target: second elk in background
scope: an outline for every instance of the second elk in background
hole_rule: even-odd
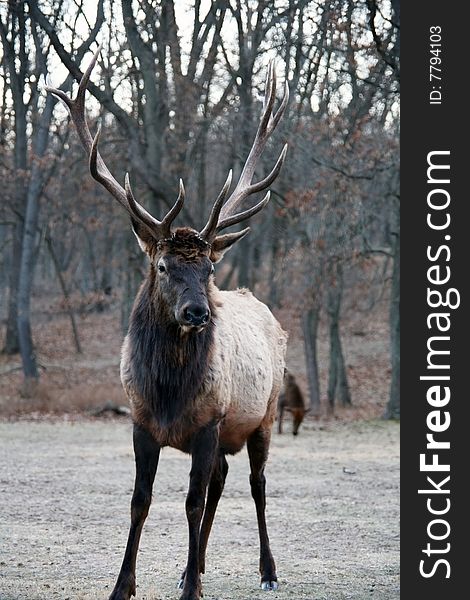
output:
[[[300,426],[308,409],[306,409],[303,395],[293,375],[286,369],[284,380],[284,386],[278,400],[278,433],[282,435],[282,426],[284,413],[286,410],[292,414],[293,418],[293,428],[292,432],[295,437],[297,435]]]

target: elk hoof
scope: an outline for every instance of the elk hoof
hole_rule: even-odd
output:
[[[113,591],[109,597],[109,600],[129,600],[133,595],[135,598],[136,594],[135,577],[130,575],[126,577],[118,579],[118,581]]]
[[[185,580],[186,574],[186,569],[185,569],[182,574],[180,579],[177,584],[177,589],[182,590],[184,587]],[[205,572],[205,566],[201,564],[199,570],[201,574],[204,574]],[[202,592],[201,595],[202,597]]]
[[[183,592],[179,600],[200,600],[203,596],[201,583],[200,578],[196,585],[193,589],[188,590],[184,590],[186,579],[186,569],[182,575],[180,581],[179,581],[176,589],[183,590]]]
[[[264,591],[275,591],[277,590],[279,586],[277,581],[262,581],[261,584],[261,589]]]
[[[119,590],[112,591],[114,592],[109,596],[109,600],[130,600],[130,598],[136,595],[135,589],[133,590],[128,589],[128,590],[123,591]]]
[[[187,568],[185,568],[181,575],[180,579],[177,584],[177,589],[182,590],[183,590],[185,581]]]
[[[203,597],[203,593],[200,591],[190,591],[192,592],[184,593],[184,591],[180,598],[180,600],[199,600]]]

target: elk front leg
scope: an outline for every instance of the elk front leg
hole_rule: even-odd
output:
[[[224,454],[220,453],[215,460],[207,492],[207,498],[202,523],[200,530],[199,547],[199,573],[205,574],[205,558],[208,540],[211,530],[217,507],[224,488],[226,478],[228,471],[228,464]],[[179,582],[178,587],[183,589],[186,571],[184,571]]]
[[[258,524],[260,544],[260,562],[261,588],[264,590],[274,590],[278,588],[275,563],[270,548],[265,516],[265,507],[266,503],[265,490],[265,486],[266,482],[264,474],[265,465],[267,460],[271,434],[270,430],[258,429],[248,438],[247,445],[251,469],[250,482],[252,496],[255,502]]]
[[[199,566],[200,529],[204,508],[206,491],[208,486],[218,447],[218,425],[212,423],[199,431],[194,437],[192,445],[192,466],[190,474],[190,482],[186,502],[186,510],[189,533],[189,544],[187,565],[184,576],[183,591],[180,600],[199,600],[201,596],[201,586]]]
[[[114,589],[109,600],[127,600],[136,595],[135,576],[136,558],[142,529],[150,507],[152,494],[152,489],[159,458],[160,448],[149,432],[134,423],[133,439],[136,468],[135,485],[131,503],[131,524],[125,553],[121,569]]]
[[[224,488],[226,478],[228,471],[228,464],[224,454],[220,454],[216,459],[207,494],[207,500],[201,527],[199,549],[199,567],[200,573],[205,573],[205,558],[208,540],[211,530],[217,507]]]

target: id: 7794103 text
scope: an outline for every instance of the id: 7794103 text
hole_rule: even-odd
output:
[[[441,56],[442,48],[442,30],[441,26],[431,26],[429,29],[429,81],[431,84],[431,89],[429,95],[429,103],[433,105],[440,105],[442,102],[442,60]]]

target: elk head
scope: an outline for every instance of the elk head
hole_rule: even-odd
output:
[[[98,151],[100,127],[93,139],[85,117],[85,91],[100,51],[99,47],[80,81],[78,92],[74,100],[68,97],[63,91],[49,87],[45,88],[62,100],[68,108],[81,141],[89,157],[89,165],[92,176],[110,192],[130,216],[133,230],[143,251],[148,255],[156,286],[167,307],[172,307],[174,319],[185,329],[202,329],[209,322],[211,314],[208,299],[208,293],[214,269],[213,264],[219,262],[226,251],[249,232],[249,227],[237,232],[221,234],[223,230],[248,219],[264,208],[269,200],[269,190],[262,200],[250,208],[240,210],[241,205],[248,196],[266,189],[278,175],[285,159],[287,148],[286,144],[271,172],[259,182],[252,183],[256,165],[270,136],[284,113],[288,102],[289,89],[286,81],[284,95],[278,110],[273,114],[276,91],[276,78],[272,61],[269,66],[262,114],[254,141],[235,189],[227,199],[232,180],[231,170],[213,206],[207,223],[200,232],[190,228],[172,228],[172,224],[184,205],[185,191],[181,179],[178,198],[173,206],[160,222],[135,200],[127,173],[124,189],[109,171]]]

